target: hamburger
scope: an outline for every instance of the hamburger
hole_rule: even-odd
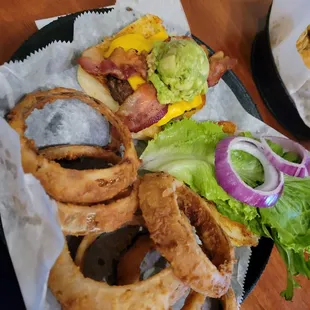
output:
[[[129,25],[113,36],[105,39],[103,42],[84,51],[78,61],[79,65],[77,77],[80,85],[87,94],[101,101],[117,114],[128,127],[132,134],[133,138],[142,139],[153,138],[155,134],[159,132],[162,126],[174,119],[186,116],[188,117],[204,106],[206,99],[206,93],[208,89],[208,79],[212,65],[212,58],[208,59],[208,51],[197,43],[190,37],[179,37],[169,36],[160,18],[156,16],[148,14]],[[231,65],[224,56],[219,58],[223,63],[220,69],[217,59],[215,73],[221,76]]]

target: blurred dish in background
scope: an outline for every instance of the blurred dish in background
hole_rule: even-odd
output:
[[[308,69],[310,69],[310,25],[308,25],[306,29],[303,32],[298,39],[296,43],[296,47],[304,62]]]
[[[293,134],[299,140],[310,140],[310,73],[297,50],[297,43],[299,36],[303,33],[305,38],[305,29],[308,24],[308,18],[303,24],[298,26],[297,31],[294,27],[293,19],[290,18],[290,14],[283,14],[277,10],[288,11],[287,7],[281,9],[281,1],[274,0],[266,19],[265,28],[257,34],[252,46],[251,65],[254,80],[265,105],[267,106],[279,123]],[[294,4],[288,3],[289,8]],[[297,0],[301,3],[305,0]],[[275,8],[278,12],[276,17]],[[303,44],[298,44],[299,48]],[[297,76],[297,78],[292,78],[292,76]],[[287,56],[288,60],[284,61]],[[287,38],[291,35],[291,39]],[[281,51],[285,51],[284,55]],[[296,12],[295,16],[297,21]]]

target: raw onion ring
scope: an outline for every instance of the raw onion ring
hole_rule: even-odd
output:
[[[85,235],[89,233],[111,232],[117,229],[135,219],[135,213],[139,206],[138,195],[138,181],[136,181],[125,197],[116,197],[110,202],[109,202],[86,206],[59,202],[56,201],[58,208],[58,215],[63,233],[69,235]]]
[[[284,137],[268,136],[264,136],[260,139],[263,146],[263,150],[266,157],[272,165],[280,171],[288,175],[303,178],[309,176],[308,166],[310,162],[309,152],[300,144],[289,139]],[[294,163],[287,160],[283,158],[274,152],[267,142],[267,139],[274,143],[278,144],[288,151],[291,151],[297,154],[301,157],[301,163]]]
[[[233,248],[228,237],[217,223],[208,208],[207,202],[184,185],[171,176],[164,173],[155,173],[151,174],[146,174],[142,179],[139,189],[139,194],[140,206],[145,221],[151,237],[160,253],[168,260],[176,276],[195,291],[213,298],[218,298],[224,295],[229,288],[232,274],[234,259]],[[191,224],[195,227],[203,245],[203,249],[213,258],[211,262],[202,249],[197,243],[195,237]]]
[[[135,284],[122,286],[113,286],[84,277],[79,268],[73,261],[71,257],[66,242],[64,248],[50,272],[48,284],[52,292],[64,309],[74,309],[78,310],[85,309],[99,310],[104,309],[118,310],[135,309],[150,309],[150,304],[156,309],[169,309],[171,296],[182,283],[173,273],[170,267],[144,281],[139,282]],[[96,235],[85,236],[84,250],[79,252],[83,254],[86,250],[89,244],[96,239]]]
[[[231,196],[239,201],[255,207],[270,207],[274,205],[282,195],[284,184],[284,175],[269,163],[263,152],[261,143],[253,139],[242,137],[228,137],[223,139],[217,144],[215,154],[215,173],[218,184]],[[264,170],[264,182],[262,185],[252,188],[243,181],[234,168],[231,159],[230,152],[233,150],[238,150],[246,152],[252,155],[258,159],[262,165]]]
[[[121,157],[117,155],[111,151],[98,146],[84,145],[58,145],[56,146],[52,146],[40,149],[39,153],[49,160],[60,160],[62,159],[73,160],[77,159],[81,157],[85,157],[98,158],[103,159],[113,164],[117,164],[121,161]]]
[[[58,201],[76,203],[97,203],[111,198],[134,182],[137,176],[137,171],[139,162],[128,128],[122,123],[120,119],[101,103],[97,100],[88,96],[81,92],[72,89],[60,88],[56,88],[51,90],[43,92],[37,92],[29,94],[15,106],[8,116],[9,122],[12,128],[16,130],[20,136],[22,159],[22,163],[25,173],[31,173],[38,178],[48,194]],[[24,136],[26,125],[25,120],[35,108],[40,109],[58,99],[68,99],[75,98],[87,104],[106,117],[109,122],[115,127],[120,134],[125,151],[121,162],[114,166],[104,169],[81,170],[67,169],[62,167],[57,163],[49,160],[40,155],[33,141],[28,139]]]

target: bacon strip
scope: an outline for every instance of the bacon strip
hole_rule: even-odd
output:
[[[110,56],[109,59],[119,68],[125,73],[127,73],[128,77],[132,75],[137,73],[141,75],[142,78],[146,79],[147,77],[147,72],[148,66],[147,68],[146,54],[145,53],[137,54],[136,50],[132,49],[129,50],[125,52],[123,48],[116,48]]]
[[[145,83],[138,88],[135,92],[126,99],[117,112],[117,114],[128,127],[130,131],[135,133],[140,131],[156,123],[167,113],[168,109],[168,105],[164,105],[159,103],[157,99],[156,90],[153,85],[149,83]]]
[[[89,57],[83,56],[82,56],[77,60],[80,66],[88,73],[92,75],[99,75],[100,69],[100,65],[101,61],[95,60]]]
[[[116,48],[110,56],[109,58],[98,59],[94,59],[86,56],[83,56],[78,59],[78,62],[85,71],[92,75],[101,76],[105,76],[109,74],[115,76],[116,78],[124,80],[137,73],[141,75],[145,80],[147,76],[147,67],[146,56],[142,52],[139,56],[136,51],[132,49],[127,51],[122,48]]]
[[[217,52],[209,58],[210,68],[209,75],[207,80],[209,88],[210,87],[215,86],[226,71],[232,69],[237,63],[237,59],[234,59],[227,56],[224,56],[224,52],[220,51],[218,52]]]

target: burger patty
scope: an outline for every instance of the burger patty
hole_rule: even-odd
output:
[[[106,79],[106,85],[107,85],[114,100],[121,104],[126,100],[126,98],[134,92],[129,83],[127,80],[122,80],[115,77],[111,75],[107,75]]]

